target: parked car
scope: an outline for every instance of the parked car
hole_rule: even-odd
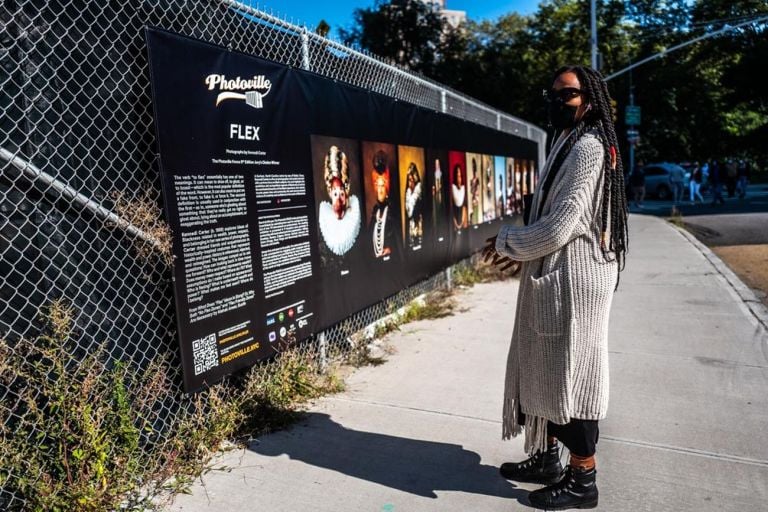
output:
[[[684,197],[687,197],[691,173],[680,166],[676,164],[666,162],[648,164],[644,166],[646,195],[649,197],[654,197],[660,200],[668,200],[672,198],[672,191],[670,185],[669,177],[672,170],[676,168],[681,169],[684,175]]]

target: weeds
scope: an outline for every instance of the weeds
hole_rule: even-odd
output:
[[[141,435],[149,428],[153,402],[145,394],[153,390],[152,382],[162,382],[159,366],[141,375],[118,363],[109,365],[101,349],[79,360],[68,352],[73,324],[73,310],[61,301],[55,301],[47,310],[47,332],[34,342],[20,340],[12,349],[4,340],[0,352],[2,359],[0,381],[16,391],[14,399],[4,395],[2,434],[4,448],[0,454],[3,488],[26,501],[24,510],[41,511],[93,511],[110,510],[125,504],[126,497],[139,488],[141,475],[154,473],[158,465],[140,444]],[[140,500],[133,496],[130,500],[135,506]]]
[[[422,299],[412,301],[404,307],[392,312],[386,317],[376,323],[367,335],[358,336],[353,339],[353,349],[346,358],[346,362],[356,367],[380,365],[387,361],[385,355],[395,351],[392,347],[383,343],[382,340],[390,333],[399,330],[402,325],[419,320],[442,318],[454,314],[456,304],[452,292],[445,290],[438,290],[426,294]],[[375,354],[374,349],[379,349]]]
[[[507,280],[511,277],[510,271],[501,271],[499,267],[485,262],[479,257],[473,257],[468,261],[455,266],[453,272],[453,281],[454,285],[459,286],[471,287],[479,283],[483,283]]]
[[[356,341],[352,349],[345,358],[345,363],[350,365],[356,368],[360,368],[366,366],[380,366],[388,360],[382,355],[374,355],[374,346],[367,339],[361,338]],[[377,339],[381,339],[384,335],[375,335]],[[379,334],[379,325],[374,332]],[[387,325],[391,325],[393,323],[386,321]]]
[[[170,425],[157,421],[158,398],[180,392],[171,385],[169,363],[161,359],[140,370],[130,363],[109,359],[106,349],[98,348],[82,356],[74,328],[77,311],[59,299],[45,309],[45,332],[33,340],[22,339],[11,345],[0,339],[0,384],[2,391],[0,434],[0,484],[4,497],[14,496],[7,510],[52,511],[152,510],[165,505],[160,496],[187,490],[193,479],[205,471],[212,456],[235,440],[244,441],[294,424],[309,400],[344,390],[340,363],[322,369],[318,353],[308,346],[289,348],[272,359],[189,398]],[[380,339],[406,322],[443,317],[454,313],[457,304],[449,291],[436,291],[395,311],[372,330],[378,344],[356,332],[351,321],[341,326],[354,348],[343,357],[341,352],[331,359],[355,366],[383,364],[391,350]],[[489,272],[475,269],[465,274],[478,282],[488,278]]]
[[[437,290],[426,295],[423,301],[414,301],[407,306],[400,317],[400,323],[403,324],[421,320],[442,318],[452,315],[456,307],[456,303],[451,292],[446,290]]]
[[[17,498],[8,510],[78,512],[113,510],[151,510],[162,506],[157,497],[162,493],[183,491],[205,470],[211,457],[232,439],[243,439],[288,426],[299,417],[302,406],[310,399],[343,390],[343,383],[334,368],[322,374],[317,356],[312,350],[293,348],[282,352],[273,361],[255,366],[238,378],[191,396],[175,422],[162,432],[157,430],[156,415],[157,397],[174,393],[168,380],[168,363],[161,360],[140,371],[126,363],[110,360],[102,348],[80,358],[74,357],[74,310],[62,301],[56,301],[45,311],[46,332],[34,340],[20,340],[12,346],[0,339],[0,384],[6,392],[2,395],[0,433],[0,485],[5,495]]]
[[[131,224],[154,239],[155,244],[139,239],[135,240],[135,249],[142,258],[149,259],[154,255],[158,255],[169,266],[173,265],[172,244],[172,234],[169,226],[162,218],[162,212],[149,188],[141,194],[131,197],[119,191],[115,191],[111,194],[117,214]]]
[[[283,352],[273,361],[261,364],[248,371],[240,401],[246,420],[240,428],[240,435],[260,435],[285,428],[296,420],[301,414],[301,406],[309,400],[344,390],[344,384],[338,375],[337,368],[333,367],[322,373],[320,363],[316,353],[298,348],[290,348]]]
[[[376,323],[373,335],[374,338],[379,339],[383,338],[390,333],[399,330],[401,322],[398,319],[396,313],[394,315],[386,318]]]

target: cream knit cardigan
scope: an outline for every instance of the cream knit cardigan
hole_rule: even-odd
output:
[[[606,257],[600,249],[600,203],[604,173],[604,148],[594,130],[584,134],[573,146],[553,180],[548,197],[541,205],[541,189],[559,146],[549,155],[533,197],[533,209],[527,226],[505,225],[500,229],[496,244],[497,252],[523,262],[513,331],[506,372],[502,437],[508,439],[525,431],[525,450],[529,453],[545,448],[547,420],[559,424],[568,423],[572,418],[594,420],[603,419],[607,413],[609,384],[607,336],[609,313],[617,277],[617,263],[612,256]],[[525,429],[518,425],[518,403],[526,416]]]

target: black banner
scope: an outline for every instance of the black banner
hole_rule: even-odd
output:
[[[156,29],[146,29],[165,209],[173,233],[174,275],[178,328],[186,390],[195,390],[281,350],[433,274],[481,248],[485,239],[496,234],[501,222],[521,222],[522,198],[536,185],[536,143],[276,63]]]

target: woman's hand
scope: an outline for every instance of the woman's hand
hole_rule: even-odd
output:
[[[483,260],[487,263],[490,259],[492,265],[501,266],[500,271],[504,271],[513,267],[512,276],[518,273],[522,266],[521,262],[513,260],[506,256],[501,255],[497,252],[495,247],[496,245],[497,236],[494,236],[486,240],[486,245],[482,251]]]

